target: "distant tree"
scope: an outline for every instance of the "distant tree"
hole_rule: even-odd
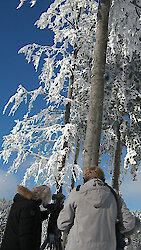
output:
[[[11,204],[12,204],[11,201],[7,201],[4,199],[0,199],[0,244],[1,246],[3,236],[4,234],[6,224],[8,215],[10,210]]]
[[[125,247],[125,250],[140,250],[141,248],[141,227],[139,227],[137,231],[133,234],[131,236],[131,242],[129,246]],[[136,217],[140,219],[141,222],[141,210],[137,210],[132,213],[136,216]]]
[[[47,235],[48,222],[48,218],[46,221],[45,219],[42,223],[42,229],[41,242],[41,246],[43,244],[46,239]],[[46,246],[45,250],[48,249]]]

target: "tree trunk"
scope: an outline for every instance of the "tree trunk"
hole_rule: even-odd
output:
[[[85,148],[84,153],[83,170],[84,172],[87,167],[98,165],[99,153],[100,140],[101,134],[102,120],[103,106],[104,88],[104,84],[105,80],[104,78],[106,58],[106,54],[108,34],[108,24],[110,5],[110,0],[100,0],[99,4],[99,8],[97,25],[96,36],[96,40],[94,56],[94,62],[92,72],[91,88],[91,92],[89,108],[87,127]]]
[[[70,123],[69,118],[70,120],[70,114],[71,102],[68,102],[66,106],[65,113],[64,121],[64,125],[67,125],[65,124]],[[74,76],[72,71],[70,77],[69,81],[68,96],[67,95],[68,99],[72,99],[72,92],[74,77]],[[59,167],[59,172],[61,172],[65,165],[66,159],[66,153],[63,157],[62,162],[62,164],[60,168]],[[75,47],[73,56],[75,60],[76,59],[78,51],[78,49],[76,45]],[[58,186],[57,184],[57,188],[58,192],[62,192],[62,186]],[[67,147],[68,143],[69,142],[65,141],[63,147],[63,149]],[[58,181],[60,178],[60,174],[58,177]],[[75,68],[75,65],[74,66]]]
[[[75,65],[74,63],[74,67],[71,71],[71,73],[69,81],[68,98],[68,99],[72,99],[72,93],[73,85],[74,77],[73,70],[75,69]],[[64,121],[64,125],[67,125],[65,124],[70,123],[69,118],[70,120],[70,114],[71,102],[68,102],[66,106],[65,113]],[[77,44],[75,44],[74,47],[73,58],[75,59],[77,58],[77,54],[79,49],[77,46]],[[78,29],[78,25],[81,14],[82,8],[80,7],[78,15],[76,19],[76,26]],[[66,154],[65,154],[62,160],[62,165],[59,170],[61,172],[65,165],[66,159]],[[68,143],[69,142],[65,141],[63,147],[63,149],[67,147]],[[59,191],[62,191],[62,187],[63,186],[59,187]],[[59,181],[60,177],[60,175],[58,178]]]
[[[114,169],[112,179],[112,186],[115,190],[119,191],[119,180],[120,176],[121,162],[121,155],[122,147],[120,137],[120,132],[119,130],[120,126],[118,123],[117,132],[117,138],[116,149],[115,154],[114,165]]]

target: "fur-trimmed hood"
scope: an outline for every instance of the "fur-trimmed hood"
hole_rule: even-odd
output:
[[[17,192],[13,199],[13,203],[12,203],[7,222],[4,235],[1,246],[0,245],[0,250],[22,250],[20,249],[29,250],[40,250],[41,241],[42,223],[43,220],[47,219],[48,215],[48,211],[41,211],[40,207],[41,203],[41,200],[36,200],[35,196],[34,195],[34,191],[27,188],[23,186],[19,185],[18,187],[17,185]],[[37,188],[36,188],[38,191],[51,190],[45,186]]]
[[[33,199],[34,200],[33,196],[33,192],[28,189],[28,188],[21,185],[17,185],[17,193],[18,193],[25,198],[29,200]]]
[[[36,201],[41,200],[41,202],[44,206],[48,204],[50,202],[52,195],[51,191],[49,187],[45,185],[38,186],[36,187],[31,190],[28,189],[28,188],[21,185],[17,185],[17,190],[18,194],[19,194],[25,198],[29,200],[34,200]]]

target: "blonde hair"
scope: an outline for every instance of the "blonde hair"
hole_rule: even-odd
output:
[[[98,166],[91,166],[93,167],[88,167],[85,171],[83,177],[85,182],[91,179],[95,178],[102,179],[100,180],[105,181],[105,175],[102,169]]]

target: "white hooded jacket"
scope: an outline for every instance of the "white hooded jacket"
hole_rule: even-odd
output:
[[[117,204],[114,196],[110,189],[106,186],[104,184],[101,180],[97,179],[92,179],[81,186],[79,191],[73,190],[70,194],[68,199],[65,204],[65,205],[58,218],[58,228],[64,232],[68,233],[68,238],[67,243],[66,250],[116,250],[116,242],[115,225],[117,218]],[[133,229],[135,225],[135,218],[134,218],[121,197],[119,197],[120,216],[119,214],[121,225],[121,231],[129,231]]]

